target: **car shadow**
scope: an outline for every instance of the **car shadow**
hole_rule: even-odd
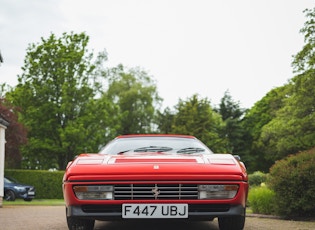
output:
[[[144,221],[138,220],[139,221],[134,221],[96,221],[94,229],[97,230],[149,230],[147,229],[154,230],[166,230],[170,229],[174,230],[178,229],[183,230],[219,230],[217,220],[211,221],[166,221],[168,220],[159,221],[155,220],[149,221],[148,220]]]

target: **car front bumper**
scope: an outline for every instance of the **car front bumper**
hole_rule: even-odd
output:
[[[241,205],[214,204],[188,204],[188,220],[210,220],[217,217],[234,216],[245,216],[245,208]],[[98,220],[122,220],[122,205],[84,205],[80,206],[67,206],[67,216],[71,216],[73,217],[93,219]]]

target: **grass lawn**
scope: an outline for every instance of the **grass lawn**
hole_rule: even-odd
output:
[[[5,206],[8,205],[12,206],[13,205],[36,205],[41,206],[39,205],[46,206],[60,206],[64,205],[64,200],[62,199],[34,199],[31,201],[25,201],[22,199],[18,199],[14,201],[3,201],[3,205]]]

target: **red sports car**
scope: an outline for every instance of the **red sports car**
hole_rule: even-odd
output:
[[[211,150],[195,137],[183,135],[165,135],[147,134],[145,135],[129,135],[119,136],[110,142],[97,154],[82,154],[68,164],[63,180],[63,191],[66,207],[67,222],[69,229],[93,229],[95,220],[103,220],[160,219],[212,220],[217,217],[220,230],[232,229],[237,230],[243,229],[245,221],[245,209],[248,190],[248,178],[244,164],[236,157],[229,154],[214,154]]]

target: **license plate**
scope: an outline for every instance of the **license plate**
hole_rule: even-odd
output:
[[[188,204],[123,204],[122,207],[122,218],[188,218]]]
[[[27,193],[29,194],[27,195],[35,195],[35,192],[31,191]]]

